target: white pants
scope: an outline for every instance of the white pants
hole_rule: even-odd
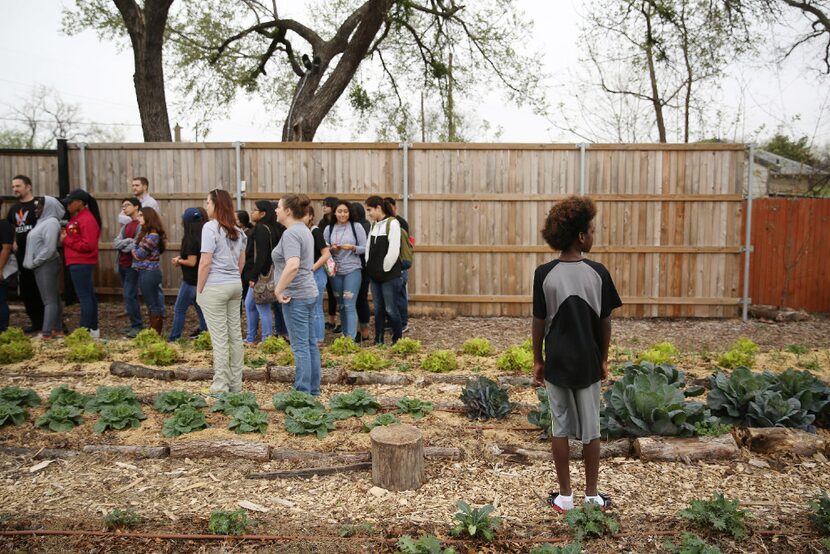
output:
[[[233,284],[206,285],[202,293],[197,295],[197,303],[201,307],[211,338],[213,349],[214,378],[210,389],[212,393],[241,392],[244,357],[244,350],[242,341],[240,311],[242,289],[241,282]]]

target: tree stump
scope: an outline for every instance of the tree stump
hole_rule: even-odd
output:
[[[372,477],[374,484],[388,490],[398,491],[407,490],[413,490],[419,488],[425,480],[424,461],[424,446],[421,432],[414,426],[403,424],[395,424],[386,426],[377,427],[370,432],[371,443]]]

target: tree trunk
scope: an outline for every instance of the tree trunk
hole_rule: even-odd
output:
[[[702,437],[686,438],[664,437],[642,437],[634,440],[634,451],[642,461],[683,461],[688,462],[700,460],[708,461],[726,459],[734,459],[739,456],[740,451],[731,433],[716,437]]]
[[[656,123],[658,128],[659,142],[663,144],[667,142],[662,100],[661,101],[654,61],[653,40],[653,36],[651,22],[651,15],[648,8],[643,10],[647,30],[645,40],[645,49],[649,78],[651,89],[651,100],[655,114]]]
[[[802,456],[810,456],[824,451],[826,445],[825,440],[816,434],[809,433],[801,430],[778,427],[774,428],[750,428],[746,429],[747,443],[751,451],[762,453],[781,453],[794,454]]]
[[[402,424],[395,424],[387,426],[377,427],[370,432],[372,460],[372,479],[374,484],[385,489],[394,491],[413,490],[419,488],[425,481],[423,440],[421,432],[414,426]]]

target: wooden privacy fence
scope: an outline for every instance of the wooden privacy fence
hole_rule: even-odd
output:
[[[131,177],[142,175],[150,179],[151,193],[160,203],[171,243],[163,261],[165,292],[175,295],[181,274],[169,264],[182,234],[180,215],[185,207],[201,205],[208,189],[225,188],[248,210],[256,199],[276,199],[285,192],[305,192],[313,198],[319,218],[321,199],[330,195],[361,201],[371,194],[391,195],[403,200],[417,245],[409,288],[413,304],[450,307],[465,315],[529,315],[533,270],[554,255],[541,239],[540,230],[552,203],[571,194],[588,193],[598,204],[596,246],[590,256],[608,266],[626,305],[621,315],[736,317],[740,300],[742,190],[747,171],[745,149],[740,145],[603,145],[497,144],[420,144],[262,143],[166,144],[150,143],[69,145],[70,181],[74,187],[82,183],[98,198],[104,221],[97,284],[99,292],[120,292],[111,240],[119,232],[116,219],[122,198],[128,196]]]

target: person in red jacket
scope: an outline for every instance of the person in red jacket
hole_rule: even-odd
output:
[[[65,261],[80,304],[80,326],[87,328],[93,338],[99,338],[98,309],[93,283],[93,275],[98,260],[101,220],[97,203],[93,197],[83,190],[78,189],[71,192],[63,201],[71,217],[65,228],[61,232],[60,239],[64,248]]]

